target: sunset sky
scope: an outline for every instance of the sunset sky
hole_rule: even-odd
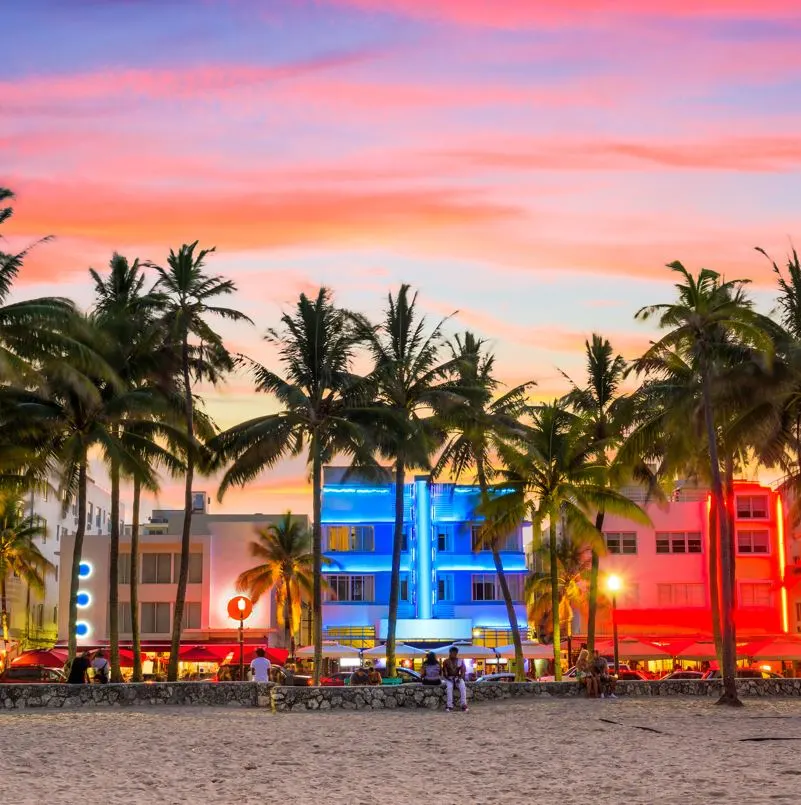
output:
[[[459,310],[447,332],[467,327],[493,340],[501,376],[509,383],[535,378],[539,397],[550,398],[565,390],[558,368],[581,380],[583,340],[595,329],[629,358],[641,351],[653,333],[632,318],[642,304],[670,300],[672,291],[665,263],[678,258],[694,269],[704,265],[734,277],[750,276],[762,310],[771,309],[772,278],[769,264],[752,249],[759,244],[780,260],[801,230],[801,3],[790,0],[267,0],[17,0],[0,9],[4,52],[0,83],[0,181],[18,194],[15,219],[5,228],[12,247],[49,233],[56,237],[29,258],[18,284],[17,295],[67,294],[86,307],[92,295],[86,268],[105,268],[112,251],[159,262],[172,246],[196,239],[217,249],[208,270],[235,278],[240,290],[235,302],[258,326],[222,326],[232,348],[270,362],[260,337],[301,292],[330,284],[342,304],[377,316],[388,292],[404,280],[420,290],[420,304],[434,319]],[[216,511],[310,511],[303,462],[286,464],[243,492],[234,491]],[[208,394],[208,409],[222,427],[271,409],[269,399],[254,395],[246,377]],[[159,501],[180,506],[179,484],[168,483]]]

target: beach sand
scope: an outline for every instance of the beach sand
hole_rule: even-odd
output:
[[[119,803],[324,803],[328,805],[470,805],[474,803],[655,803],[796,803],[801,801],[801,700],[751,700],[740,710],[721,709],[704,699],[590,701],[567,700],[505,701],[476,704],[468,714],[407,710],[360,713],[348,711],[278,715],[259,710],[180,708],[49,711],[0,714],[0,780],[8,803],[78,803],[112,805]],[[743,738],[782,739],[745,742]]]

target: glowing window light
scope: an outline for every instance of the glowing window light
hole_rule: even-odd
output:
[[[93,571],[93,567],[91,563],[87,561],[81,561],[79,565],[79,578],[83,579],[87,579],[91,576]]]
[[[781,585],[780,591],[781,605],[782,629],[783,633],[789,633],[789,623],[787,590],[785,584],[785,573],[786,567],[785,546],[783,512],[783,506],[781,497],[777,494],[776,505],[778,548],[780,581]]]
[[[91,603],[91,596],[88,592],[80,591],[77,595],[76,599],[77,607],[82,609],[88,607]]]
[[[89,636],[91,629],[90,624],[84,621],[79,621],[76,625],[75,629],[75,633],[77,637],[82,638]]]

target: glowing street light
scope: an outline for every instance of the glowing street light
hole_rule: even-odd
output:
[[[235,620],[239,620],[239,643],[240,647],[239,666],[239,680],[244,682],[244,620],[248,618],[251,614],[253,609],[253,603],[249,598],[240,595],[229,600],[227,607],[228,613],[231,618]]]
[[[610,574],[606,580],[606,585],[607,591],[611,594],[612,602],[613,638],[614,654],[614,666],[615,674],[619,675],[619,646],[616,599],[617,593],[621,591],[622,587],[622,579],[614,574]]]

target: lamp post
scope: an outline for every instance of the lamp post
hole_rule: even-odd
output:
[[[619,576],[613,574],[607,577],[606,585],[607,589],[611,594],[612,606],[613,639],[614,653],[614,666],[615,674],[619,675],[619,646],[616,599],[617,593],[622,589],[622,582]]]
[[[227,609],[230,617],[239,621],[239,645],[240,649],[239,666],[239,681],[244,681],[244,620],[249,617],[252,612],[253,606],[252,601],[248,598],[244,596],[237,596],[229,600]]]

